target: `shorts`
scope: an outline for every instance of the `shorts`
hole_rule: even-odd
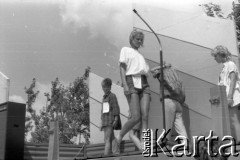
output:
[[[152,95],[151,94],[150,89],[147,79],[148,78],[144,75],[141,76],[142,85],[142,89],[135,88],[134,85],[132,77],[132,75],[127,75],[126,78],[126,82],[129,88],[129,92],[128,93],[124,93],[127,98],[129,98],[128,96],[135,93],[139,95],[146,94]],[[137,131],[141,131],[142,125],[141,120],[140,122],[136,124],[133,128],[133,130]],[[131,118],[131,114],[129,110],[129,119]]]
[[[127,75],[126,78],[126,82],[129,88],[129,93],[125,93],[126,96],[134,93],[137,93],[138,95],[143,94],[147,94],[151,95],[150,90],[149,83],[148,85],[147,77],[145,75],[141,75],[142,85],[142,89],[135,88],[134,85],[132,77],[132,75]]]

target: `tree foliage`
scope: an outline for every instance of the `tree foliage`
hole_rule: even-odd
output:
[[[203,4],[203,7],[205,12],[208,16],[215,17],[223,18],[224,17],[222,11],[221,7],[219,7],[221,6],[216,4],[210,3],[206,4]]]
[[[83,135],[86,143],[89,143],[89,136],[90,138],[89,129],[89,103],[88,99],[89,95],[89,91],[88,87],[87,80],[89,76],[90,68],[88,67],[85,71],[84,75],[75,79],[75,80],[66,87],[62,84],[58,78],[51,82],[51,93],[43,93],[46,97],[46,106],[41,110],[39,114],[36,114],[36,111],[32,108],[32,104],[34,103],[39,91],[35,92],[33,90],[35,86],[36,80],[33,81],[29,88],[25,87],[25,91],[28,96],[27,109],[31,116],[31,118],[34,122],[34,131],[30,134],[32,135],[31,142],[40,143],[48,143],[49,122],[58,120],[59,124],[59,138],[60,143],[67,144],[73,143],[72,140],[73,136]],[[27,128],[26,132],[30,130],[33,126]]]
[[[30,88],[26,88],[25,86],[25,92],[27,95],[27,99],[28,99],[26,103],[27,107],[27,113],[29,113],[29,115],[26,115],[25,120],[25,137],[27,136],[28,132],[30,132],[32,129],[33,128],[32,119],[35,119],[36,117],[36,112],[32,107],[33,103],[35,102],[36,98],[39,93],[39,91],[35,91],[34,89],[36,85],[36,80],[37,79],[33,78],[32,83],[29,87]]]
[[[211,3],[205,4],[202,5],[206,14],[209,16],[214,17],[230,19],[234,19],[236,26],[236,32],[238,43],[238,47],[240,51],[240,4],[237,4],[233,2],[232,5],[232,12],[227,15],[229,16],[225,17],[223,15],[222,10],[220,6],[220,5],[215,4]]]
[[[239,51],[240,49],[240,4],[234,4],[233,2],[233,13],[232,13],[234,17],[236,25],[236,28],[238,41]]]

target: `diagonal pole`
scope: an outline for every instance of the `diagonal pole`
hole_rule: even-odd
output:
[[[159,51],[160,57],[160,74],[161,72],[160,77],[160,100],[162,103],[163,120],[163,129],[167,130],[166,129],[165,114],[165,110],[164,95],[164,89],[163,82],[164,78],[163,65],[163,58],[162,47],[159,37],[157,35],[149,25],[138,13],[134,8],[133,11],[133,12],[144,22],[156,37],[158,41],[159,45],[159,47],[160,53]]]

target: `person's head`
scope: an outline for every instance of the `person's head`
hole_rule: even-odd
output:
[[[222,155],[219,154],[219,149],[222,144],[223,146],[223,143],[219,141],[212,141],[211,145],[210,154],[212,155],[209,155],[208,150],[209,150],[208,145],[209,141],[208,143],[205,139],[205,141],[199,141],[198,146],[199,147],[195,146],[196,148],[196,152],[200,153],[199,154],[199,156],[193,157],[197,160],[228,160],[228,157],[221,156],[225,153],[224,152],[222,149],[221,152]],[[206,132],[206,133],[201,136],[204,136],[205,138],[209,136],[209,132]],[[216,136],[218,135],[214,132],[212,132],[212,136]],[[217,156],[213,156],[214,154],[218,154]]]
[[[217,46],[211,51],[211,55],[213,56],[217,63],[224,63],[229,60],[230,60],[231,56],[231,54],[226,47],[222,46],[223,45],[219,45]]]
[[[174,69],[170,63],[166,64],[166,62],[163,62],[163,66],[164,78],[164,82],[166,82],[174,91],[177,88],[182,88],[182,82],[179,77],[176,70]],[[151,70],[152,74],[153,72],[153,77],[156,78],[160,78],[161,76],[161,67],[159,66],[160,67],[156,67],[152,69]]]
[[[132,48],[137,49],[138,49],[138,48],[143,46],[144,39],[144,35],[143,32],[135,30],[133,30],[130,35],[129,37],[129,41]]]
[[[211,154],[215,154],[219,153],[218,154],[217,156],[212,156],[208,154],[208,143],[205,141],[200,141],[199,144],[199,156],[195,157],[196,160],[228,160],[228,157],[224,156],[226,157],[220,155],[219,152],[220,143],[215,141],[213,141],[213,143],[211,147],[212,147],[212,151],[211,149],[210,152]]]
[[[102,88],[105,94],[107,94],[110,90],[111,92],[112,80],[110,78],[106,78],[102,81],[101,85],[102,83]]]

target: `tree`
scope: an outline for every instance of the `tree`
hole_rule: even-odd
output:
[[[83,77],[79,78],[79,76],[71,85],[70,83],[69,89],[66,96],[68,100],[67,102],[69,107],[67,113],[66,111],[66,115],[68,122],[68,124],[70,124],[68,131],[69,133],[67,134],[79,135],[83,135],[88,143],[89,141],[89,136],[90,138],[89,129],[89,100],[88,102],[89,93],[88,84],[87,86],[86,81],[89,76],[89,74],[90,68],[87,68],[85,73]],[[76,127],[76,126],[80,126],[81,127]]]
[[[31,141],[37,143],[47,143],[48,139],[49,121],[54,120],[59,120],[59,137],[60,143],[68,144],[73,142],[70,140],[75,136],[79,135],[83,135],[85,139],[85,142],[89,143],[89,103],[88,99],[89,95],[89,91],[87,82],[86,82],[89,76],[90,68],[89,66],[85,71],[84,75],[75,79],[73,83],[66,87],[60,82],[57,77],[52,83],[51,93],[44,93],[47,99],[46,103],[46,107],[41,110],[39,115],[35,115],[32,117],[35,124],[35,130],[31,133],[32,137]]]
[[[236,31],[238,43],[238,47],[240,51],[240,4],[238,3],[234,3],[233,1],[232,5],[233,5],[232,11],[233,10],[226,18],[229,19],[234,19],[236,26]],[[202,5],[206,14],[209,16],[213,17],[224,18],[221,7],[219,7],[221,6],[216,4],[210,3],[206,4],[204,4]]]
[[[240,4],[235,4],[233,1],[233,13],[231,14],[233,14],[236,26],[236,29],[238,42],[239,51],[240,49]]]
[[[33,103],[35,102],[36,98],[39,93],[39,91],[34,91],[34,89],[36,84],[36,80],[37,79],[33,78],[32,83],[29,88],[25,87],[24,90],[25,88],[25,92],[27,95],[27,99],[28,99],[26,103],[27,109],[27,113],[29,113],[29,115],[26,115],[25,120],[25,140],[27,135],[32,129],[33,127],[32,121],[30,121],[36,117],[36,112],[32,107]]]
[[[208,16],[215,17],[223,18],[224,17],[222,11],[221,7],[219,7],[221,6],[216,4],[210,3],[206,4],[203,4],[203,7],[205,12]]]

